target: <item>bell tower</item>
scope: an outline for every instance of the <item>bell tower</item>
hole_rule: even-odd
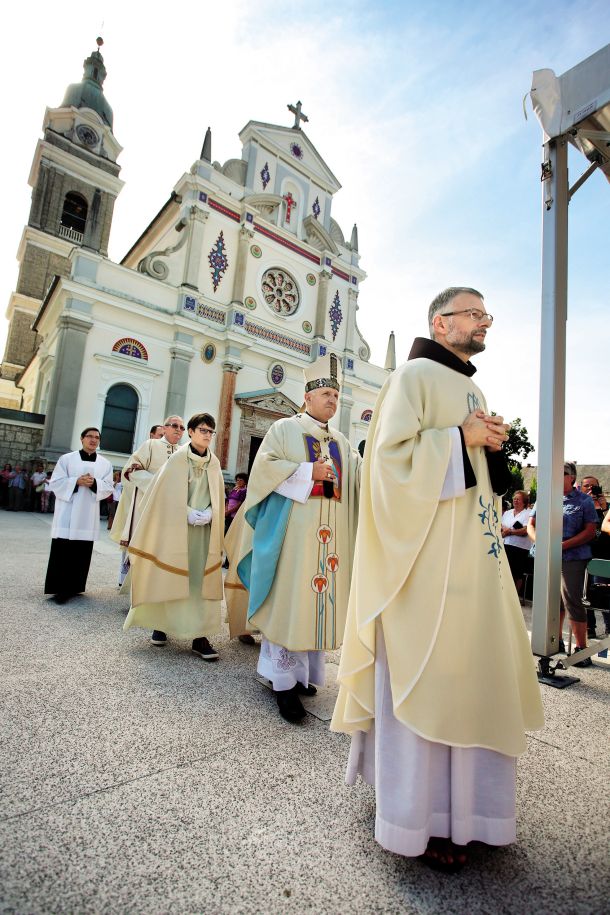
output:
[[[56,275],[69,275],[70,257],[74,247],[82,247],[106,256],[115,200],[122,187],[117,159],[122,149],[113,134],[113,112],[105,97],[103,87],[106,71],[100,48],[104,42],[98,37],[97,47],[85,61],[82,81],[69,86],[59,108],[46,108],[43,123],[43,137],[38,141],[29,178],[32,194],[30,213],[18,250],[19,271],[16,291],[12,293],[7,312],[10,325],[0,375],[0,405],[20,409],[20,394],[14,382],[37,351],[38,339],[31,327],[50,284]]]

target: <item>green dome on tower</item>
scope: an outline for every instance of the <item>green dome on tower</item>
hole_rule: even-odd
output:
[[[103,43],[102,38],[97,38],[98,50],[94,51],[84,62],[83,80],[79,83],[71,84],[66,91],[61,107],[89,108],[97,112],[105,123],[112,128],[113,124],[113,112],[104,95],[103,84],[107,72],[99,48]]]

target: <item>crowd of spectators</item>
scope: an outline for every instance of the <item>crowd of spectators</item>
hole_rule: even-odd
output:
[[[18,463],[13,466],[9,463],[5,463],[0,474],[0,508],[11,511],[21,511],[52,512],[54,498],[48,487],[48,482],[51,476],[51,470],[46,470],[43,462],[30,462],[25,464]]]
[[[563,618],[567,615],[577,651],[586,647],[587,639],[597,637],[596,609],[602,612],[606,635],[610,634],[610,586],[607,580],[600,577],[585,575],[589,561],[593,558],[610,559],[610,514],[607,501],[597,478],[585,475],[577,485],[577,470],[574,463],[566,462],[564,466],[562,554],[560,619],[563,631]],[[536,505],[530,506],[530,494],[523,490],[516,490],[512,498],[513,508],[506,507],[501,520],[501,532],[516,589],[523,600],[532,593],[536,531]],[[585,659],[576,666],[587,666],[591,659]],[[560,650],[565,651],[564,639],[560,640]]]

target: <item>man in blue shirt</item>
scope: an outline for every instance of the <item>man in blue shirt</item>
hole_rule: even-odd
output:
[[[597,516],[592,497],[574,488],[576,477],[576,468],[573,462],[565,462],[564,469],[563,519],[560,624],[560,650],[566,651],[561,638],[566,609],[576,644],[575,652],[585,648],[587,643],[587,613],[582,601],[585,571],[592,554],[590,542],[595,536]],[[528,523],[528,535],[535,542],[536,513],[535,509]],[[591,658],[588,658],[573,665],[580,667],[592,666]]]

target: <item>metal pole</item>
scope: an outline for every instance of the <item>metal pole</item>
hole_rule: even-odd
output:
[[[546,142],[542,176],[543,208],[542,281],[538,472],[537,485],[535,569],[532,620],[532,649],[534,654],[545,657],[558,651],[561,558],[564,443],[565,431],[565,374],[566,352],[568,227],[568,193],[567,140],[562,136]]]

